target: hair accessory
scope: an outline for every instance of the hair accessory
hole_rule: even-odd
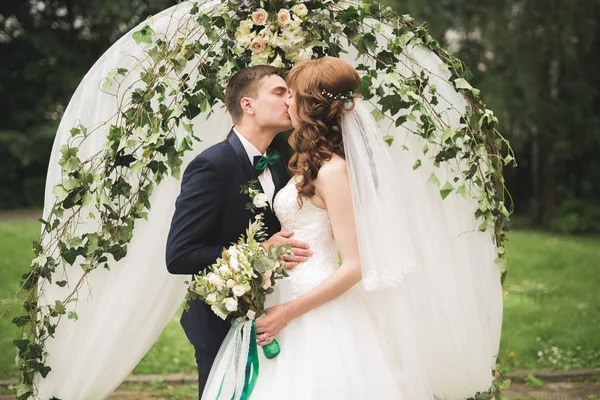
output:
[[[345,93],[341,93],[334,95],[326,90],[322,88],[321,93],[331,102],[332,102],[336,100],[342,100],[346,103],[350,103],[353,102],[355,94],[358,92],[356,91],[349,91]]]

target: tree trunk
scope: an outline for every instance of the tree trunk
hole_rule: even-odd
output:
[[[556,184],[556,158],[553,152],[547,154],[544,171],[544,184],[543,193],[544,209],[542,222],[544,227],[550,228],[557,214]]]
[[[540,156],[540,141],[538,129],[534,126],[532,129],[531,158],[531,198],[530,213],[532,226],[542,226],[542,215],[541,202],[542,204],[540,177],[541,179]]]

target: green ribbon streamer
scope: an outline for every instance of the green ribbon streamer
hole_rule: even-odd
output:
[[[259,368],[259,362],[257,346],[256,339],[256,333],[255,322],[253,319],[251,329],[251,335],[249,352],[246,366],[245,377],[245,382],[241,400],[248,400],[255,386],[256,382],[258,378]],[[250,379],[250,373],[252,369],[252,376]]]
[[[243,390],[241,397],[241,400],[248,400],[254,388],[258,378],[259,368],[259,360],[256,339],[256,333],[255,322],[252,320],[250,336],[250,345],[245,371],[245,378]],[[226,375],[222,379],[217,398],[220,399]],[[243,329],[243,323],[234,328],[234,335],[236,335],[238,329]],[[231,399],[235,399],[235,391]],[[231,364],[232,360],[231,358],[228,363]]]

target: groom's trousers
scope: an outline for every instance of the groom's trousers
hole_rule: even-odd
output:
[[[198,398],[199,400],[202,398],[202,394],[206,385],[209,374],[213,363],[215,359],[218,352],[218,348],[213,352],[206,351],[199,348],[195,346],[195,353],[196,361],[198,369],[198,377],[199,393]]]

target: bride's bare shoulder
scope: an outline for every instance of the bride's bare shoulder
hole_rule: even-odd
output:
[[[323,163],[318,173],[317,180],[320,180],[326,183],[331,180],[336,180],[343,176],[347,176],[347,170],[346,161],[341,157],[335,154],[334,154],[331,159]]]

